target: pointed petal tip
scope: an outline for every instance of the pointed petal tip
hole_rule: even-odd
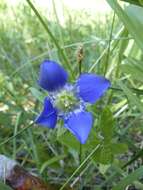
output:
[[[66,122],[66,123],[65,127],[79,140],[81,144],[85,144],[87,140],[89,134],[92,127],[93,121],[92,114],[89,112],[85,112],[81,111],[83,112],[74,113],[70,116]]]
[[[111,82],[109,80],[102,76],[93,74],[86,73],[81,75],[80,75],[79,79],[78,79],[76,84],[79,90],[79,95],[85,102],[89,102],[89,103],[93,104],[104,95],[104,94],[111,85]]]
[[[46,97],[44,101],[44,106],[43,110],[35,120],[35,123],[41,125],[41,126],[51,128],[55,128],[57,121],[57,112],[56,110],[51,103],[49,99],[49,98]]]

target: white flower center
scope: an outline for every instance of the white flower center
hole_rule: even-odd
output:
[[[65,90],[60,91],[55,97],[54,103],[57,108],[61,111],[66,113],[71,111],[76,108],[79,104],[79,100],[76,97],[73,91],[71,90],[63,89]]]

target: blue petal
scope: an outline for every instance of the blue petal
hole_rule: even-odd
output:
[[[87,139],[92,126],[93,122],[92,114],[88,112],[82,112],[84,111],[75,113],[73,112],[71,116],[66,120],[68,121],[65,121],[65,127],[71,131],[75,137],[79,140],[81,144],[84,144],[85,143]]]
[[[39,124],[45,127],[54,128],[56,126],[57,120],[57,111],[53,106],[49,99],[49,98],[46,97],[44,101],[44,106],[43,110],[40,115],[36,118],[35,123]]]
[[[53,91],[57,90],[65,85],[66,81],[67,83],[68,76],[67,72],[64,69],[64,68],[57,63],[53,61],[49,60],[44,60],[46,61],[43,61],[40,67],[40,68],[39,85],[43,88],[48,91]]]
[[[94,103],[100,98],[111,85],[110,81],[103,77],[104,76],[100,76],[93,74],[82,74],[79,78],[76,85],[77,85],[78,90],[78,94],[85,102]]]

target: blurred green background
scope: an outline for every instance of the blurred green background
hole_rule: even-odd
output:
[[[1,0],[0,3],[0,152],[19,161],[22,165],[30,171],[33,171],[49,182],[64,184],[69,177],[79,165],[79,145],[73,136],[63,130],[60,124],[54,131],[38,127],[30,124],[42,108],[42,103],[43,99],[47,94],[39,89],[37,82],[40,63],[45,59],[51,59],[60,63],[68,70],[71,81],[75,81],[78,75],[78,68],[77,57],[79,49],[83,47],[84,57],[82,64],[82,72],[91,72],[104,75],[113,83],[111,88],[104,98],[97,102],[96,105],[89,109],[93,112],[95,119],[94,126],[87,143],[83,148],[83,162],[92,151],[100,144],[100,148],[92,155],[91,155],[80,171],[77,172],[75,176],[70,179],[70,185],[73,181],[76,189],[91,189],[123,189],[128,186],[135,189],[143,189],[142,179],[143,171],[142,167],[143,117],[143,13],[142,0],[137,0],[119,1],[113,0],[101,1],[97,0],[93,1],[60,1],[53,0],[49,1],[15,1]],[[79,182],[75,183],[76,177],[80,173],[82,176],[82,187],[77,187]],[[38,12],[34,11],[33,5]]]

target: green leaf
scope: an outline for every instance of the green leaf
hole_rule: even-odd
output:
[[[79,150],[79,143],[77,139],[76,141],[76,138],[68,131],[66,131],[62,136],[61,134],[58,138],[58,141],[65,145],[66,146],[72,148],[76,150]]]
[[[111,163],[113,160],[113,156],[111,148],[108,144],[106,146],[105,144],[101,150],[100,155],[100,163],[105,164],[106,164],[106,165]]]
[[[40,91],[33,87],[31,87],[30,90],[32,94],[35,98],[41,102],[43,102],[44,96]]]
[[[124,153],[125,152],[128,150],[128,146],[126,144],[120,143],[108,143],[104,142],[103,144],[96,153],[94,159],[96,162],[106,165],[112,163],[115,155]]]
[[[143,7],[143,0],[138,0],[141,6],[142,5]]]
[[[128,185],[133,184],[133,182],[137,180],[139,178],[143,176],[143,166],[142,166],[130,174],[126,177],[121,180],[116,186],[114,186],[112,190],[121,190],[125,189]]]
[[[143,29],[143,8],[141,7],[136,6],[132,5],[128,6],[124,9],[122,8],[116,0],[107,0],[107,1],[109,4],[114,10],[118,16],[124,24],[129,31],[131,35],[132,35],[139,47],[143,50],[143,37],[142,33]]]
[[[79,141],[75,138],[75,136],[68,131],[67,130],[64,134],[58,137],[58,141],[65,145],[66,146],[75,150],[79,151],[79,147],[80,145]],[[88,138],[87,142],[83,145],[82,146],[83,151],[87,151],[88,149],[88,151],[93,150],[99,143],[100,145],[100,139],[98,138],[95,130],[93,126],[93,129],[92,129]]]
[[[95,160],[95,162],[106,165],[110,164],[113,160],[113,156],[111,148],[108,144],[103,144],[103,146],[101,146],[95,154],[93,160]]]
[[[143,184],[138,181],[135,181],[134,184],[136,188],[136,189],[140,189],[143,190]]]
[[[97,132],[98,135],[98,133],[100,134],[99,137],[101,136],[102,137],[101,140],[102,145],[96,153],[96,154],[93,159],[97,162],[104,164],[110,164],[113,160],[114,154],[113,156],[112,150],[110,146],[113,136],[114,131],[114,127],[115,121],[113,117],[113,115],[109,108],[110,107],[106,107],[102,112],[100,118],[99,124],[99,128]]]
[[[99,167],[99,171],[102,172],[100,173],[104,175],[109,168],[111,166],[109,165],[100,164]]]
[[[142,62],[132,58],[128,58],[124,61],[124,65],[123,63],[121,67],[122,71],[123,71],[128,74],[130,74],[132,79],[139,80],[137,81],[143,82],[143,64]]]
[[[61,136],[65,134],[67,130],[67,129],[62,126],[64,126],[64,122],[63,121],[59,121],[59,124],[57,128],[57,137],[59,140],[60,136]]]
[[[110,107],[106,107],[101,114],[100,123],[101,134],[104,138],[104,142],[105,141],[109,142],[112,138],[113,134],[113,130],[115,121],[113,117],[113,115],[109,108]]]
[[[142,113],[143,111],[143,103],[141,103],[138,97],[134,94],[132,92],[129,88],[125,87],[127,86],[125,85],[120,81],[119,86],[120,84],[120,86],[123,90],[123,91],[127,97],[129,101],[132,106],[136,106],[138,110],[139,109]]]
[[[42,174],[46,168],[52,164],[61,160],[65,158],[67,156],[65,155],[60,155],[55,157],[54,157],[51,159],[50,159],[43,163],[42,167],[41,165],[40,173]]]
[[[12,123],[10,114],[2,112],[0,112],[0,124],[5,126],[5,127],[10,125]]]
[[[122,0],[122,1],[130,3],[135,5],[142,6],[143,6],[143,0]]]
[[[111,143],[110,145],[112,153],[115,154],[121,154],[127,151],[128,149],[128,148],[127,144],[121,143]]]
[[[2,182],[0,180],[0,189],[3,190],[13,190],[11,188]]]

